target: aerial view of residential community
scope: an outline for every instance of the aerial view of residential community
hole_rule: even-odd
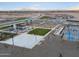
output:
[[[79,57],[79,2],[41,2],[43,3],[39,2],[0,2],[0,57],[4,56],[13,57]]]

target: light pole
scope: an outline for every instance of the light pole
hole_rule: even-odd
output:
[[[14,35],[12,33],[11,37],[12,35],[12,45],[13,43],[12,47],[13,49],[12,50],[12,54],[14,51],[13,52],[14,48],[14,38],[13,40]]]

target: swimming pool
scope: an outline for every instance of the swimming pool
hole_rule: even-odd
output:
[[[78,27],[68,27],[70,28],[66,28],[64,32],[64,37],[69,41],[79,41],[79,32]]]
[[[73,32],[67,32],[65,33],[65,37],[66,37],[68,41],[73,41],[75,38],[72,33]]]

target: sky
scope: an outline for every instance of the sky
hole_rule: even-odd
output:
[[[0,10],[67,10],[78,9],[79,11],[79,2],[0,2]]]

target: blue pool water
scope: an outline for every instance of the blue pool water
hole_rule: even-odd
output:
[[[79,26],[74,26],[70,25],[70,26],[65,27],[64,31],[64,35],[67,40],[70,41],[75,41],[79,40]]]
[[[73,32],[66,32],[65,35],[68,41],[73,41],[75,38],[73,34],[71,33]]]
[[[73,31],[68,31],[64,33],[64,34],[68,41],[72,41],[79,40],[79,31],[76,32],[76,36]]]

